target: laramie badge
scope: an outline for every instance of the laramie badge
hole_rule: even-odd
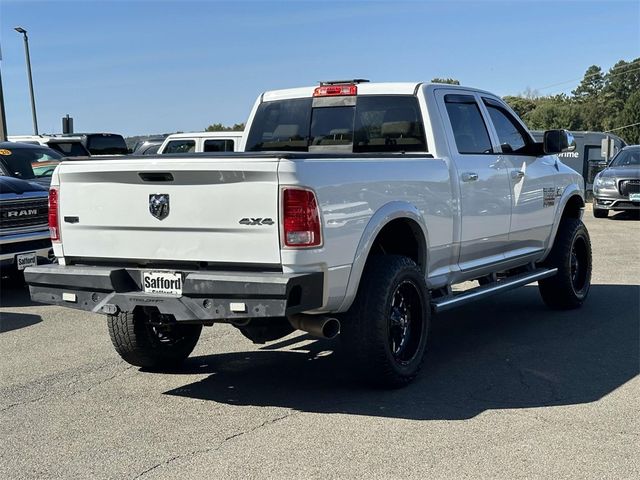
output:
[[[170,201],[169,194],[149,194],[149,210],[151,214],[156,218],[160,220],[164,219],[169,215],[170,211]]]

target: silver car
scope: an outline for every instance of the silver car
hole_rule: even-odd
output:
[[[593,213],[595,217],[600,218],[607,217],[609,210],[619,211],[634,210],[640,210],[640,145],[632,145],[621,149],[606,168],[595,177],[593,189]]]

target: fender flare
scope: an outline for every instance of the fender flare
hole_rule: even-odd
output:
[[[549,242],[541,259],[542,262],[549,254],[554,244],[558,229],[566,207],[571,198],[575,197],[579,197],[584,209],[585,202],[584,191],[578,184],[570,184],[565,189],[559,202],[556,217],[554,221],[549,239]]]
[[[394,201],[386,204],[379,208],[370,219],[362,234],[361,238],[355,253],[344,298],[338,310],[339,312],[343,312],[349,309],[354,300],[357,293],[361,277],[372,246],[382,229],[392,221],[399,219],[406,219],[414,221],[420,228],[422,235],[423,243],[422,247],[424,252],[424,265],[421,265],[426,276],[429,242],[428,231],[422,215],[418,209],[413,205],[407,202],[399,201]]]

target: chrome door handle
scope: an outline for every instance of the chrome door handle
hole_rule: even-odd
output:
[[[522,178],[525,176],[525,172],[524,172],[521,170],[515,170],[511,172],[511,175],[512,179],[517,180]]]
[[[478,174],[476,173],[470,172],[466,172],[461,175],[462,182],[468,182],[477,181],[478,179]]]

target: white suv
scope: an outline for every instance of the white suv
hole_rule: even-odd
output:
[[[240,150],[240,145],[243,135],[243,131],[225,131],[221,132],[204,132],[182,133],[169,135],[165,140],[158,151],[159,154],[178,153],[224,152],[232,152]]]

